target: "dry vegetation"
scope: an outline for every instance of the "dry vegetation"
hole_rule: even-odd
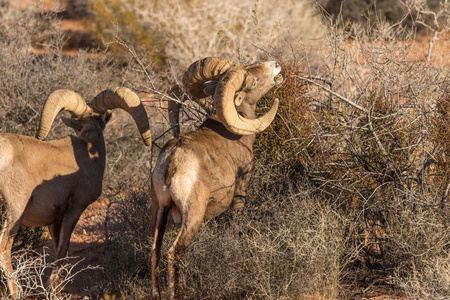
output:
[[[65,37],[58,29],[57,13],[31,6],[20,11],[8,1],[0,0],[0,32],[2,75],[0,79],[0,131],[34,135],[42,102],[51,91],[60,88],[73,89],[88,99],[102,89],[118,82],[142,92],[166,92],[190,63],[199,58],[214,55],[245,63],[270,58],[281,62],[286,82],[268,95],[260,110],[275,97],[281,98],[279,113],[271,128],[259,135],[255,144],[256,170],[249,188],[249,198],[242,218],[234,219],[228,213],[206,222],[182,259],[181,284],[187,299],[251,299],[358,298],[387,294],[422,299],[448,299],[450,292],[450,206],[449,202],[450,108],[449,47],[443,48],[448,41],[450,4],[447,0],[431,2],[429,8],[418,0],[401,2],[369,11],[370,5],[364,6],[365,22],[361,22],[330,6],[330,1],[318,1],[322,6],[331,10],[329,15],[308,1],[234,0],[220,4],[213,0],[171,1],[76,0],[72,2],[89,12],[84,22],[92,25],[91,29],[114,50],[103,54],[83,53],[71,58],[62,54]],[[101,287],[102,293],[115,294],[124,299],[146,299],[150,293],[151,203],[147,183],[151,154],[141,147],[130,121],[117,119],[119,124],[106,130],[108,157],[105,190],[111,201],[105,223],[107,265],[103,266],[108,283]],[[203,116],[193,104],[182,107],[190,124],[197,124]],[[419,24],[432,42],[424,50],[418,46],[417,28]],[[162,254],[166,252],[178,229],[170,225]],[[402,16],[385,20],[386,7],[402,11]],[[171,134],[167,133],[154,143],[153,155]],[[155,138],[167,129],[167,123],[154,125]],[[58,123],[52,138],[70,132]],[[48,55],[35,55],[32,48],[46,48]],[[113,193],[119,185],[120,193]]]
[[[231,0],[218,2],[213,0],[188,0],[184,1],[170,0],[164,2],[140,0],[129,1],[113,0],[106,1],[88,0],[87,5],[94,11],[95,21],[90,23],[92,27],[98,34],[100,39],[107,41],[114,39],[116,32],[116,28],[111,26],[111,22],[119,26],[120,36],[126,41],[138,48],[147,51],[143,54],[159,67],[171,65],[178,74],[182,72],[194,61],[209,56],[220,56],[234,59],[244,64],[248,64],[255,61],[256,48],[268,50],[272,47],[284,47],[282,40],[305,37],[309,39],[320,35],[323,31],[320,21],[320,16],[314,8],[310,0],[299,1],[291,0],[284,1],[268,0],[264,1],[254,0]],[[318,25],[311,26],[311,21]]]

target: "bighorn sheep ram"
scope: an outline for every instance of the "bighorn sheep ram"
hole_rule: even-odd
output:
[[[0,258],[9,279],[7,283],[12,298],[17,297],[19,292],[16,284],[10,257],[13,240],[21,226],[39,227],[48,226],[56,253],[57,260],[67,255],[71,234],[83,211],[101,195],[106,153],[103,131],[112,114],[109,109],[122,108],[133,116],[146,146],[151,144],[151,136],[146,112],[138,96],[130,90],[124,87],[103,91],[94,98],[89,107],[79,94],[69,90],[57,90],[48,97],[43,108],[37,135],[37,139],[31,137],[5,133],[0,134],[0,200],[4,223],[0,237]],[[70,111],[72,118],[62,118],[64,123],[75,130],[77,136],[70,136],[50,141],[44,141],[56,116],[62,110]],[[55,270],[49,282],[58,283],[58,271]]]
[[[187,91],[195,98],[206,96],[214,90],[213,101],[217,114],[208,119],[195,131],[184,133],[168,142],[163,148],[158,158],[151,178],[152,192],[154,243],[152,249],[152,299],[160,299],[158,280],[161,247],[168,217],[170,212],[175,223],[181,223],[180,231],[168,252],[168,279],[170,299],[178,298],[180,293],[178,285],[179,262],[183,253],[198,231],[204,219],[214,217],[222,213],[229,207],[233,209],[243,209],[247,187],[253,171],[253,152],[252,147],[256,134],[266,129],[275,117],[279,101],[276,98],[270,110],[264,115],[255,119],[256,102],[275,85],[282,81],[282,76],[278,74],[282,68],[274,61],[245,66],[234,64],[228,60],[216,58],[206,58],[192,64],[184,75],[183,84]],[[217,81],[215,88],[211,88],[210,81]],[[204,89],[211,89],[206,94]]]

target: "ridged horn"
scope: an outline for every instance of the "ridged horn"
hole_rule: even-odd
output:
[[[205,82],[214,80],[217,81],[221,78],[221,76],[231,68],[238,65],[228,60],[223,58],[212,57],[208,57],[197,61],[191,64],[183,76],[182,82],[184,87],[189,94],[193,97],[199,99],[209,96],[203,92],[203,85]]]
[[[103,113],[110,109],[120,108],[128,112],[133,118],[137,126],[145,145],[150,146],[151,144],[151,135],[149,123],[146,111],[137,94],[125,87],[118,87],[111,90],[104,90],[92,100],[91,105],[96,112]]]
[[[68,111],[74,116],[79,116],[87,111],[92,109],[86,104],[86,101],[77,93],[73,91],[65,89],[60,89],[62,90],[57,90],[50,94],[45,103],[41,113],[40,121],[38,129],[37,138],[43,140],[47,137],[53,122],[57,114],[62,110]]]
[[[227,129],[236,134],[241,135],[252,135],[263,131],[268,127],[275,117],[278,107],[279,100],[275,98],[272,106],[268,112],[262,116],[256,119],[246,119],[237,112],[234,101],[235,94],[241,87],[244,81],[246,71],[242,69],[236,69],[238,70],[233,70],[224,75],[218,84],[214,97],[214,101],[216,104],[216,112],[219,119]]]

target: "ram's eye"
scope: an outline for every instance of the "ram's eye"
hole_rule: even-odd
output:
[[[255,78],[255,79],[252,85],[252,88],[255,88],[258,84],[260,80],[259,78]]]

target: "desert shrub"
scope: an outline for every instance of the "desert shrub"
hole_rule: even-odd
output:
[[[379,22],[365,30],[361,27],[355,36],[356,44],[349,40],[347,30],[338,24],[331,25],[328,38],[330,54],[324,62],[322,74],[313,74],[314,79],[300,77],[312,84],[306,99],[312,103],[315,116],[312,131],[320,143],[314,144],[316,151],[308,151],[308,159],[317,162],[305,166],[304,171],[323,200],[337,210],[342,217],[352,219],[348,231],[349,245],[360,245],[347,250],[358,255],[356,260],[343,269],[349,273],[341,279],[345,282],[355,271],[370,277],[376,274],[379,284],[390,285],[388,278],[393,275],[399,283],[411,280],[411,276],[419,278],[416,287],[425,283],[419,281],[429,279],[433,289],[433,297],[444,297],[446,280],[445,271],[439,280],[416,273],[422,268],[427,269],[437,261],[441,261],[448,257],[448,209],[440,204],[446,196],[448,183],[447,170],[440,169],[436,158],[445,153],[440,151],[443,141],[437,139],[434,130],[437,119],[442,133],[447,129],[440,123],[445,120],[445,101],[441,105],[441,113],[436,108],[437,100],[445,94],[448,83],[448,75],[442,65],[419,61],[411,35],[401,27],[392,27],[387,31],[377,27]],[[298,151],[298,155],[306,155],[306,151]],[[294,130],[296,123],[288,125]],[[355,282],[364,283],[358,277]]]
[[[239,299],[243,298],[258,299],[305,296],[310,293],[319,294],[325,297],[337,297],[341,290],[340,283],[342,266],[348,258],[345,245],[349,243],[345,227],[339,225],[347,222],[329,206],[318,206],[306,182],[293,182],[290,189],[279,189],[273,187],[286,184],[288,175],[271,173],[260,165],[249,189],[249,203],[242,217],[235,219],[228,213],[204,223],[194,241],[187,250],[181,261],[180,280],[185,297],[197,299]],[[123,298],[145,299],[151,291],[151,253],[152,239],[150,230],[151,226],[151,212],[150,197],[147,184],[139,188],[125,187],[123,193],[112,198],[108,222],[107,254],[109,262],[105,270],[110,282],[105,289],[112,293],[119,293]],[[163,244],[160,266],[160,283],[163,290],[167,290],[167,252],[180,229],[169,221]],[[263,181],[269,181],[271,185],[261,185]],[[272,176],[277,178],[266,178]]]
[[[450,283],[450,278],[448,270],[449,254],[448,248],[449,208],[448,192],[449,188],[448,159],[449,144],[448,139],[448,131],[449,97],[448,80],[443,83],[443,95],[437,99],[436,113],[431,120],[433,128],[431,138],[435,139],[436,154],[429,163],[432,163],[432,179],[439,192],[434,198],[433,204],[423,205],[418,208],[414,208],[414,214],[400,214],[403,222],[396,225],[402,228],[402,232],[397,235],[395,249],[401,249],[403,253],[408,253],[409,257],[400,264],[396,265],[395,274],[396,282],[409,296],[422,298],[445,299],[449,293],[448,287]],[[428,189],[431,193],[434,189]]]
[[[447,172],[449,163],[447,158],[450,154],[450,142],[449,138],[450,130],[450,92],[449,87],[446,87],[444,94],[438,99],[437,104],[437,113],[433,121],[433,136],[435,139],[435,143],[441,147],[440,155],[437,156],[435,161],[438,172],[442,177],[441,181],[448,182],[448,178],[449,174]],[[447,197],[448,193],[448,188],[447,188],[444,196]]]
[[[407,268],[413,271],[409,274],[405,274],[400,270],[396,270],[397,272],[402,274],[396,275],[400,278],[404,278],[398,284],[406,293],[408,296],[422,299],[447,299],[450,292],[448,287],[450,282],[449,265],[450,258],[444,255],[442,256],[437,256],[429,258],[419,265],[417,267],[414,263]]]
[[[317,2],[329,13],[336,18],[340,13],[343,19],[352,23],[363,22],[367,21],[368,13],[376,11],[380,13],[387,21],[394,23],[402,19],[404,15],[408,12],[406,6],[399,1],[392,1],[380,0],[376,1],[366,0],[362,1],[354,0],[337,1],[325,0],[318,0]]]
[[[111,293],[119,293],[123,298],[142,299],[146,299],[151,292],[151,247],[152,243],[151,206],[151,201],[149,196],[148,185],[141,182],[133,182],[133,187],[129,185],[124,185],[120,193],[110,197],[111,202],[105,222],[106,226],[106,247],[107,263],[105,271],[109,284],[103,288]]]
[[[275,119],[269,128],[265,131],[259,134],[254,145],[255,154],[260,158],[282,165],[298,172],[306,162],[299,161],[303,156],[298,155],[298,151],[306,151],[312,148],[307,146],[310,141],[308,138],[312,132],[311,116],[308,108],[309,102],[302,96],[308,91],[307,84],[302,80],[298,78],[304,72],[301,60],[295,58],[291,60],[284,60],[280,57],[280,63],[284,80],[282,86],[274,88],[258,103],[259,111],[266,107],[269,107],[274,98],[280,99],[281,103]],[[296,126],[289,126],[294,123]]]
[[[379,0],[375,1],[369,0],[341,0],[337,1],[331,0],[317,0],[317,3],[329,14],[335,19],[340,19],[344,20],[347,26],[359,23],[363,24],[372,23],[380,17],[391,25],[399,22],[404,26],[417,29],[420,33],[430,33],[427,30],[434,22],[432,14],[438,13],[446,5],[445,1],[435,0],[398,0],[394,1],[386,0]],[[420,23],[416,18],[420,15]],[[443,21],[448,24],[449,21]]]
[[[87,3],[88,0],[72,0],[65,3],[65,7],[66,8],[59,12],[58,11],[58,15],[65,19],[69,19],[78,20],[81,16],[84,20],[88,20],[93,18],[93,16],[92,11],[88,8]]]
[[[307,181],[290,181],[290,174],[282,171],[273,172],[265,165],[259,165],[249,188],[249,199],[246,210],[242,219],[231,219],[226,215],[219,219],[208,221],[199,233],[196,241],[186,253],[184,264],[186,268],[184,289],[200,297],[210,297],[215,299],[244,298],[255,299],[302,298],[309,294],[327,298],[334,298],[341,294],[341,269],[347,258],[345,227],[337,224],[348,223],[332,207],[317,205],[317,199],[311,194],[311,190]],[[211,285],[204,289],[205,282]],[[284,186],[289,182],[290,187]]]
[[[64,41],[64,35],[58,28],[58,20],[55,12],[45,10],[41,7],[33,5],[28,5],[24,11],[15,4],[9,4],[2,7],[1,12],[2,21],[1,40],[3,52],[0,59],[3,66],[3,71],[0,83],[1,108],[2,116],[0,125],[2,132],[10,132],[31,135],[35,134],[41,108],[44,101],[49,94],[58,88],[66,88],[76,91],[87,99],[91,98],[100,87],[106,85],[111,79],[107,75],[112,73],[112,66],[107,59],[90,57],[86,54],[74,57],[65,56],[61,51]],[[61,123],[56,119],[55,128],[50,134],[51,138],[54,132],[60,134],[69,132],[61,129]],[[32,48],[38,46],[47,50],[47,54],[35,54]]]
[[[15,252],[14,267],[14,275],[16,279],[16,283],[18,290],[18,299],[35,298],[52,300],[63,299],[70,299],[72,295],[61,293],[69,283],[71,283],[78,274],[89,269],[95,269],[95,267],[89,267],[77,270],[75,269],[79,262],[70,264],[63,260],[59,261],[50,261],[48,253],[40,253],[28,247],[24,248]],[[47,276],[57,267],[59,267],[60,282],[55,286],[47,285],[46,280]],[[6,289],[6,283],[2,281],[5,291],[0,291],[0,295],[6,299],[8,296]],[[0,264],[0,272],[7,272],[2,263]]]
[[[281,99],[278,115],[270,128],[258,136],[254,146],[256,157],[255,174],[249,187],[248,203],[242,219],[234,219],[227,213],[218,218],[205,222],[197,236],[186,252],[181,263],[182,290],[188,298],[298,298],[310,294],[331,298],[384,292],[408,294],[413,297],[446,298],[448,280],[445,263],[448,258],[448,209],[447,205],[448,179],[446,164],[446,141],[447,127],[448,71],[439,61],[448,61],[448,55],[424,61],[415,47],[415,31],[377,19],[372,23],[352,26],[352,39],[343,23],[328,22],[326,36],[321,44],[308,47],[296,40],[290,46],[291,56],[275,51],[266,51],[262,56],[275,56],[282,65],[285,82],[267,95],[261,102],[258,111],[264,112],[275,96]],[[150,284],[148,269],[141,267],[130,284],[122,285],[122,293],[143,292]],[[150,248],[152,240],[141,237],[135,230],[132,238],[140,241],[136,254],[126,256],[140,261],[129,265],[143,266],[150,261],[149,253],[141,250]],[[161,264],[161,289],[166,289],[166,253],[179,229],[175,226],[168,226]],[[128,223],[127,218],[121,217],[116,224]],[[146,228],[141,225],[126,228]],[[124,205],[120,209],[131,210]]]
[[[262,2],[253,0],[220,2],[208,0],[194,1],[145,1],[139,0],[131,1],[111,0],[105,1],[89,0],[88,5],[95,14],[95,26],[92,30],[98,33],[100,38],[106,41],[113,40],[116,34],[116,26],[111,26],[111,22],[118,24],[119,35],[125,42],[135,45],[135,48],[147,49],[146,57],[156,63],[175,66],[178,72],[182,72],[195,60],[208,56],[218,56],[237,59],[245,64],[254,61],[253,44],[267,49],[269,45],[281,44],[281,40],[290,39],[294,36],[304,36],[311,38],[321,31],[321,24],[309,0],[301,1],[285,1],[281,3],[276,1],[266,1]]]
[[[163,53],[164,45],[162,39],[157,32],[146,26],[142,26],[139,16],[135,13],[136,5],[135,1],[130,2],[128,1],[112,0],[110,1],[88,1],[87,4],[90,11],[94,12],[95,19],[84,22],[88,28],[96,33],[100,40],[107,41],[114,40],[117,32],[117,26],[120,26],[120,33],[122,38],[132,45],[139,45],[139,49],[150,54],[149,59],[156,63],[163,64],[166,58]],[[125,50],[120,47],[112,47],[113,52],[122,52]],[[110,22],[114,22],[115,26]]]

